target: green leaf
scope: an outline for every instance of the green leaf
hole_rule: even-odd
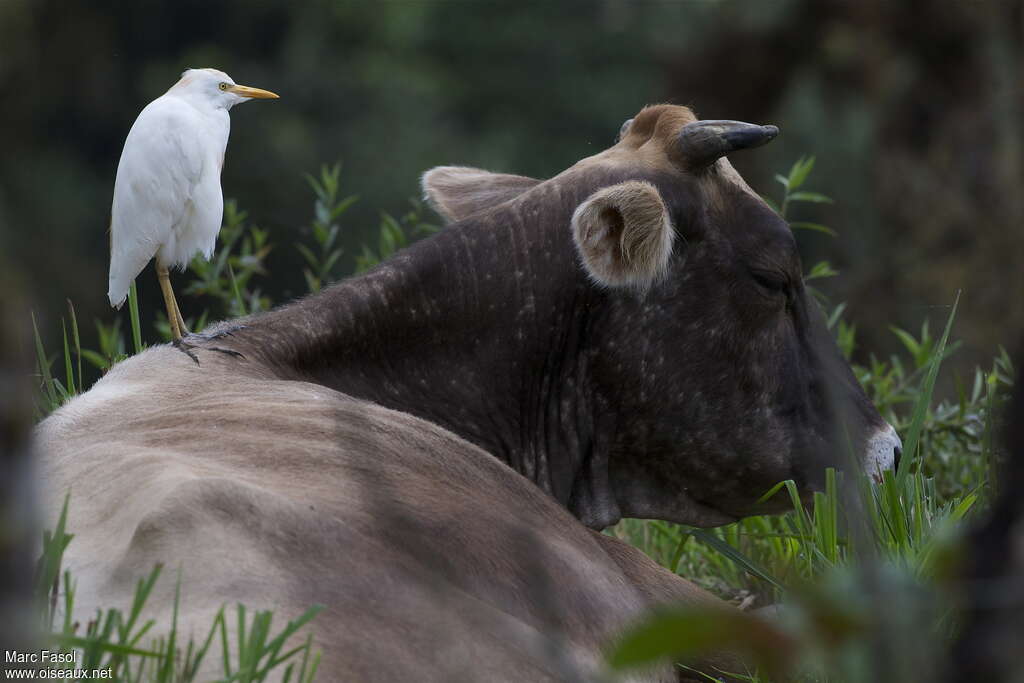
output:
[[[802,158],[795,162],[790,172],[787,182],[787,187],[790,192],[797,190],[805,181],[815,164],[815,156],[807,158]],[[791,200],[793,195],[790,195]]]
[[[359,197],[358,195],[351,195],[340,201],[336,206],[335,205],[330,213],[332,220],[337,218],[351,207],[354,203],[358,201]]]
[[[816,203],[833,203],[833,200],[827,196],[819,193],[802,191],[800,192],[794,192],[788,195],[788,201],[796,201]]]
[[[686,658],[712,651],[738,651],[751,655],[757,663],[773,674],[780,674],[794,658],[796,645],[790,636],[769,621],[756,618],[737,610],[700,606],[659,609],[623,635],[608,657],[608,666],[617,671],[652,665],[667,659]]]
[[[839,271],[832,268],[829,262],[825,261],[822,261],[815,264],[808,273],[804,275],[804,280],[811,280],[815,279],[833,277],[839,274]]]
[[[323,263],[322,269],[325,274],[330,272],[338,260],[342,255],[342,249],[337,249],[330,254]]]
[[[837,304],[827,320],[827,325],[828,329],[833,329],[840,320],[847,306],[846,302],[842,302]]]
[[[312,272],[308,269],[304,269],[303,273],[309,293],[314,293],[320,290],[321,286],[320,280],[314,276]]]
[[[921,346],[913,336],[907,332],[895,326],[890,326],[889,330],[898,337],[905,348],[909,351],[910,355],[916,358],[920,352]]]
[[[803,221],[794,221],[790,223],[790,227],[796,229],[801,229],[821,232],[829,235],[833,237],[837,237],[838,233],[833,229],[821,224]]]
[[[110,366],[108,359],[96,351],[88,349],[82,349],[81,352],[82,357],[98,369],[105,370]]]
[[[318,264],[318,259],[312,251],[304,244],[295,244],[296,248],[303,256],[312,268],[317,268]]]
[[[315,195],[319,197],[323,195],[325,191],[322,186],[315,177],[307,173],[303,175],[305,179],[312,189]]]

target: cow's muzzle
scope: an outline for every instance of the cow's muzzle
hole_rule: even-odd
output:
[[[867,440],[864,462],[866,472],[879,481],[884,471],[890,469],[896,469],[902,456],[902,441],[891,424],[885,423]]]

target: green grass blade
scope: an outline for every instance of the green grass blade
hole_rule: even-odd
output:
[[[784,593],[786,588],[782,583],[744,554],[716,536],[702,529],[692,528],[687,532],[702,542],[714,549],[751,574],[765,581]]]
[[[49,639],[64,648],[95,648],[106,653],[123,656],[138,656],[152,658],[157,658],[161,656],[159,652],[124,646],[115,643],[102,641],[102,636],[95,638],[61,634],[53,634]]]
[[[692,536],[689,534],[682,534],[679,540],[668,564],[668,568],[674,573],[678,573],[678,568],[683,556],[686,546],[686,545]]]
[[[64,603],[64,620],[62,629],[62,633],[67,634],[73,633],[74,627],[72,619],[75,593],[75,585],[72,581],[69,569],[64,571],[64,584],[65,588]]]
[[[882,501],[885,518],[891,526],[890,531],[889,548],[898,549],[904,544],[909,532],[905,499],[900,495],[904,492],[905,484],[901,484],[897,476],[893,475],[891,470],[886,470],[883,474],[883,481],[881,485],[883,493]]]
[[[321,658],[321,653],[318,649],[313,659],[306,676],[301,677],[302,683],[312,683],[315,679],[316,675],[318,671]]]
[[[53,532],[44,531],[41,555],[37,562],[36,573],[35,596],[45,617],[45,624],[47,628],[52,628],[53,614],[55,610],[54,602],[56,597],[52,590],[60,573],[63,555],[73,536],[66,533],[67,515],[70,496],[70,492],[65,495],[61,512]]]
[[[189,680],[194,679],[205,657],[208,652],[218,628],[219,624],[223,624],[224,616],[224,608],[222,605],[216,615],[213,623],[202,646],[187,657],[183,663],[182,676],[185,680]]]
[[[140,616],[143,608],[152,590],[162,571],[163,567],[162,563],[157,563],[147,578],[138,580],[133,600],[127,619],[122,619],[119,628],[122,642],[133,646],[152,625],[152,622],[144,626],[134,637],[130,637]]]
[[[942,336],[933,351],[928,370],[924,379],[921,391],[915,403],[912,419],[904,446],[904,456],[900,462],[896,478],[898,488],[902,490],[908,474],[913,463],[917,461],[918,457],[917,451],[923,427],[931,401],[936,379],[943,357],[944,352],[958,307],[961,294],[958,290]]]
[[[66,385],[69,395],[73,395],[77,394],[75,379],[72,367],[71,354],[67,331],[66,323],[62,320],[63,351],[65,371]]]
[[[33,311],[31,317],[33,328],[36,353],[41,378],[43,385],[44,397],[48,403],[46,411],[51,412],[60,406],[61,401],[57,393],[53,378],[50,371],[50,363],[46,355],[38,329]]]
[[[222,661],[222,668],[225,676],[230,677],[232,672],[230,657],[230,645],[228,636],[226,623],[227,619],[224,615],[224,607],[222,606],[219,612],[219,626]],[[217,623],[215,620],[215,627]]]
[[[175,668],[178,660],[177,656],[178,622],[180,603],[181,581],[181,569],[179,568],[176,579],[174,598],[170,631],[168,636],[167,649],[168,656],[164,662],[159,674],[159,679],[163,681],[176,681]]]
[[[310,656],[312,652],[313,644],[312,634],[310,632],[307,636],[305,643],[305,647],[297,678],[298,683],[305,683],[307,679],[307,673],[310,668]]]
[[[80,392],[84,389],[82,378],[82,350],[78,323],[75,309],[70,299],[67,302],[71,323],[72,339],[73,339],[77,368],[77,385]]]
[[[239,315],[243,316],[247,314],[244,300],[240,291],[239,286],[232,267],[229,262],[228,267],[228,271],[234,294],[236,303],[238,307]]]
[[[771,499],[774,495],[786,485],[787,480],[783,480],[778,483],[772,487],[764,494],[757,500],[757,504],[761,504],[766,502]]]

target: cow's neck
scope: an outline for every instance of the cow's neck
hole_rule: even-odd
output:
[[[568,213],[564,218],[565,234],[543,230],[511,209],[456,225],[402,253],[370,273],[347,280],[319,294],[253,320],[242,341],[280,376],[308,380],[430,420],[478,445],[548,491],[593,527],[616,522],[619,515],[607,485],[607,447],[613,427],[600,399],[591,393],[588,375],[590,333],[601,308],[595,298],[602,296],[582,280],[568,233]]]

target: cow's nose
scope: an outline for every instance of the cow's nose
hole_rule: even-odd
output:
[[[902,443],[894,428],[890,424],[885,423],[873,433],[867,442],[864,457],[864,466],[868,474],[879,478],[884,470],[897,468],[902,455]]]

